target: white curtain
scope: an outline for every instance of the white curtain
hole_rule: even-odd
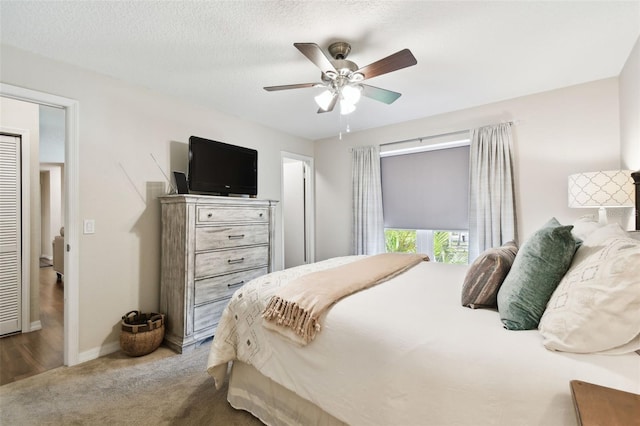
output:
[[[512,147],[511,123],[498,124],[472,130],[470,153],[469,246],[469,262],[471,263],[480,253],[489,248],[498,246],[510,240],[517,240],[513,163],[511,151]]]
[[[352,234],[353,254],[376,254],[385,252],[384,224],[383,217],[381,180],[380,167],[380,159],[378,148],[373,146],[353,148],[352,153],[352,193],[353,201]]]

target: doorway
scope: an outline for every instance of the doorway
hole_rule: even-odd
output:
[[[55,279],[54,264],[58,265],[56,270],[63,271],[62,265],[64,256],[63,244],[54,252],[53,247],[54,233],[61,232],[65,133],[65,109],[1,97],[3,114],[0,135],[3,147],[0,159],[2,173],[2,221],[4,225],[0,231],[2,251],[2,303],[0,311],[0,363],[3,367],[0,372],[0,385],[35,375],[64,364],[63,281]]]
[[[79,130],[78,121],[78,102],[71,99],[6,84],[0,82],[0,96],[40,105],[44,105],[64,109],[65,113],[64,160],[65,167],[64,174],[64,181],[63,224],[65,229],[64,284],[64,365],[72,366],[79,363],[79,290],[78,286],[79,262],[78,250],[79,244],[79,203],[78,198],[79,194],[78,157],[79,146],[78,139]],[[39,259],[30,254],[29,262],[39,268]]]
[[[315,258],[314,249],[315,245],[314,230],[314,178],[313,158],[293,153],[281,152],[281,192],[283,224],[283,268],[288,268],[314,262]]]

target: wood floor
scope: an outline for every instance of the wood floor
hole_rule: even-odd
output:
[[[42,329],[37,331],[0,338],[0,385],[10,383],[63,365],[63,310],[64,304],[63,287],[61,283],[56,281],[56,274],[51,267],[40,267],[40,317]]]

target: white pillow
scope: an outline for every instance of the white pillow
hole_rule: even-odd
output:
[[[573,227],[571,232],[574,237],[579,239],[583,241],[593,232],[603,226],[591,215],[586,215],[579,218],[572,223]]]
[[[630,238],[616,223],[594,230],[585,240],[576,253],[571,266],[554,292],[539,323],[539,330],[543,337],[543,344],[547,349],[578,353],[626,353],[640,349],[640,264],[640,242]]]
[[[601,246],[604,242],[604,241],[614,237],[625,238],[631,238],[629,234],[621,228],[620,224],[614,223],[606,225],[598,225],[599,227],[591,231],[586,238],[582,239],[586,243],[585,245],[594,247],[597,246]],[[577,258],[580,259],[585,256]]]

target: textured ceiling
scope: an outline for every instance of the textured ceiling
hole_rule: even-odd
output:
[[[336,135],[348,123],[352,131],[376,127],[618,75],[640,33],[640,1],[560,1],[550,2],[516,1],[499,2],[363,1],[78,1],[46,2],[0,0],[1,42],[194,102],[312,140]],[[417,59],[418,65],[368,80],[370,84],[404,94],[391,106],[364,97],[348,120],[335,112],[319,115],[313,97],[320,90],[312,88],[267,93],[262,86],[312,82],[319,81],[319,70],[292,46],[294,42],[315,42],[325,49],[333,41],[347,41],[353,46],[349,59],[363,66],[408,47]]]

